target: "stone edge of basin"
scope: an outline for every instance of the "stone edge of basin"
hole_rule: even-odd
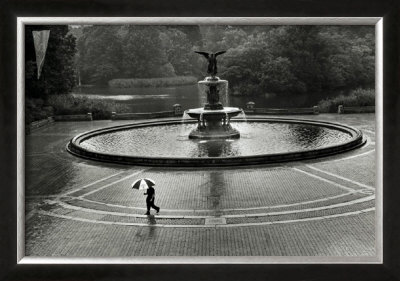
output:
[[[338,130],[349,134],[353,137],[350,140],[337,145],[316,149],[284,153],[229,157],[190,158],[154,157],[131,156],[117,155],[97,152],[86,149],[80,146],[80,142],[97,135],[117,131],[152,126],[182,124],[182,119],[170,120],[146,121],[139,123],[115,126],[85,132],[76,136],[70,140],[66,147],[67,151],[72,154],[79,157],[91,160],[128,165],[147,166],[184,167],[208,167],[237,166],[254,165],[271,164],[294,161],[307,160],[339,154],[359,147],[365,144],[366,140],[360,130],[346,125],[331,122],[319,121],[304,119],[272,118],[250,118],[245,121],[250,122],[264,122],[289,123],[315,125]],[[243,120],[233,120],[236,122],[243,122]],[[197,121],[190,121],[184,123],[194,123]]]

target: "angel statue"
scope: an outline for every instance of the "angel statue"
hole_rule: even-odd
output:
[[[225,53],[227,51],[222,51],[215,53],[210,53],[204,52],[196,51],[194,52],[203,55],[208,61],[208,66],[207,73],[211,75],[212,78],[216,78],[215,77],[217,73],[217,62],[216,58],[217,56]]]

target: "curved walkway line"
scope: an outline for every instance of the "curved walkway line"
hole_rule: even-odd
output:
[[[324,182],[326,182],[336,186],[349,192],[356,192],[357,190],[347,187],[332,181],[321,177],[308,172],[302,170],[297,168],[292,167],[292,169],[301,173],[305,174],[309,176],[320,180]]]
[[[372,195],[346,202],[330,205],[319,207],[297,210],[292,210],[276,212],[263,213],[251,214],[229,215],[222,215],[218,217],[225,218],[235,218],[258,217],[284,215],[296,213],[301,213],[326,210],[338,208],[348,206],[373,200],[376,198]],[[49,200],[45,202],[47,202],[60,205],[64,208],[69,209],[80,211],[105,215],[112,215],[117,216],[126,217],[147,218],[147,215],[133,214],[106,211],[90,209],[82,207],[75,206],[59,201]],[[205,216],[201,215],[197,216],[172,215],[172,216],[157,215],[157,218],[168,219],[200,219],[205,218],[216,217],[214,216]]]
[[[82,198],[86,196],[90,195],[97,192],[101,190],[117,183],[125,180],[132,177],[137,175],[148,169],[142,169],[138,171],[137,171],[134,173],[122,178],[118,180],[100,187],[96,189],[86,193],[80,196],[78,196],[78,198]]]
[[[361,131],[367,132],[367,133],[375,135],[375,132],[374,132],[370,130],[365,129],[361,129]]]
[[[208,228],[231,227],[239,227],[260,226],[277,224],[281,224],[303,222],[319,220],[357,215],[375,210],[375,208],[367,208],[367,209],[339,214],[317,217],[311,218],[307,218],[295,220],[278,221],[272,222],[250,223],[245,224],[207,225],[172,225],[152,224],[130,223],[104,221],[100,221],[82,218],[71,217],[71,216],[55,214],[47,211],[38,211],[39,214],[60,218],[72,220],[76,221],[93,223],[98,224],[114,225],[131,226],[159,227],[170,228]]]
[[[371,153],[375,151],[375,149],[372,149],[368,151],[360,154],[358,154],[351,156],[339,159],[331,160],[320,162],[319,163],[333,162],[337,162],[340,161],[347,160],[363,156]]]
[[[349,206],[359,203],[370,201],[375,199],[375,196],[366,196],[368,197],[361,198],[346,202],[330,205],[319,207],[305,209],[297,210],[292,210],[277,212],[273,212],[257,214],[239,215],[228,215],[222,216],[220,217],[231,218],[252,217],[274,216],[281,215],[303,213],[310,212],[319,211],[338,208],[342,207]]]
[[[236,211],[247,211],[267,209],[285,208],[286,207],[298,206],[320,202],[328,201],[330,200],[339,198],[353,194],[358,193],[358,191],[353,192],[349,192],[333,196],[313,200],[294,203],[288,204],[265,206],[245,208],[235,208],[219,209],[223,212]],[[92,200],[85,198],[81,198],[70,196],[67,197],[74,199],[107,206],[112,207],[140,210],[141,211],[147,209],[140,207],[134,207],[115,204],[106,203]],[[213,212],[216,210],[202,209],[167,209],[163,208],[163,211],[170,212]]]
[[[370,147],[368,146],[374,146],[375,144],[376,143],[371,140],[371,137],[367,136],[365,136],[366,140],[367,140],[365,145],[360,148],[361,150],[365,150],[366,149]]]
[[[67,192],[60,195],[61,196],[66,196],[73,193],[80,191],[90,186],[94,185],[98,183],[106,180],[113,177],[121,174],[125,172],[126,171],[122,171],[117,173],[116,173],[106,177],[90,183],[84,186]]]
[[[372,152],[375,151],[375,147],[374,149],[369,150],[363,153],[358,154],[342,158],[337,159],[333,159],[323,160],[317,162],[318,164],[331,162],[335,162],[342,161],[355,158],[362,156],[363,156]],[[369,146],[367,145],[361,148],[362,149]],[[303,164],[302,162],[301,164]]]
[[[367,144],[360,148],[361,150],[365,150],[371,146],[375,146],[376,144],[373,140],[372,142],[368,136],[367,140]]]
[[[304,165],[309,168],[329,175],[343,180],[367,189],[371,190],[375,190],[375,188],[371,186],[357,182],[347,178],[341,176],[327,171],[322,170],[318,168],[314,167],[310,165]]]
[[[333,218],[344,217],[352,215],[356,215],[372,211],[376,211],[374,207],[370,208],[369,208],[362,210],[356,211],[339,214],[323,216],[319,217],[307,218],[295,220],[276,221],[272,222],[252,223],[239,224],[235,224],[217,225],[214,227],[227,227],[252,226],[269,225],[278,224],[295,223],[300,222],[313,221],[327,219]]]

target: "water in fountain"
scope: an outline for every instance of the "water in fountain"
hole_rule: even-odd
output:
[[[233,126],[241,132],[241,138],[250,138],[251,136],[251,132],[247,130],[240,130],[241,127],[246,127],[247,121],[247,117],[244,110],[240,110],[242,111],[236,116],[234,117],[229,121],[233,122]],[[237,122],[238,121],[240,122]]]
[[[182,124],[181,121],[171,124],[142,127],[126,130],[111,131],[100,134],[93,133],[93,136],[84,138],[80,143],[83,148],[98,153],[146,157],[193,157],[197,158],[218,157],[230,157],[295,152],[322,148],[326,148],[350,141],[353,135],[339,129],[309,124],[299,124],[295,122],[287,123],[275,122],[271,120],[267,122],[238,122],[234,125],[239,129],[242,137],[235,139],[224,138],[198,139],[188,139],[188,132],[182,141],[177,141],[177,131],[182,125],[186,131],[197,124],[193,123]]]
[[[247,117],[244,111],[245,110],[241,110],[241,111],[238,115],[231,119],[236,120],[241,120],[245,122],[247,122]]]
[[[192,120],[192,118],[188,115],[187,110],[185,110],[181,119],[181,126],[178,126],[177,128],[178,132],[177,136],[177,140],[181,141],[185,141],[188,139],[187,137],[192,129],[193,126],[187,125],[187,121],[190,120]]]

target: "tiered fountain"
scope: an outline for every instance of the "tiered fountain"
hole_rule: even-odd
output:
[[[201,81],[198,82],[200,95],[207,95],[207,102],[204,106],[204,108],[196,108],[187,110],[186,113],[192,118],[197,119],[198,124],[196,129],[195,129],[189,134],[189,138],[194,139],[235,138],[240,138],[240,132],[231,127],[230,120],[231,118],[236,116],[243,111],[236,107],[224,107],[220,101],[220,95],[227,96],[228,90],[228,81],[219,79],[217,76],[217,56],[226,52],[224,51],[220,52],[214,53],[195,52],[202,55],[208,60],[208,67],[207,72],[210,76]]]
[[[198,83],[200,95],[207,95],[207,102],[203,108],[190,109],[185,112],[191,117],[198,120],[198,126],[189,134],[189,138],[194,139],[234,138],[240,138],[240,132],[230,126],[230,119],[243,111],[235,107],[224,107],[220,101],[220,95],[227,96],[228,90],[228,81],[219,79],[216,75],[217,73],[217,62],[216,57],[226,52],[224,51],[215,53],[195,52],[203,55],[208,61],[208,67],[207,72],[210,76],[199,82]]]

